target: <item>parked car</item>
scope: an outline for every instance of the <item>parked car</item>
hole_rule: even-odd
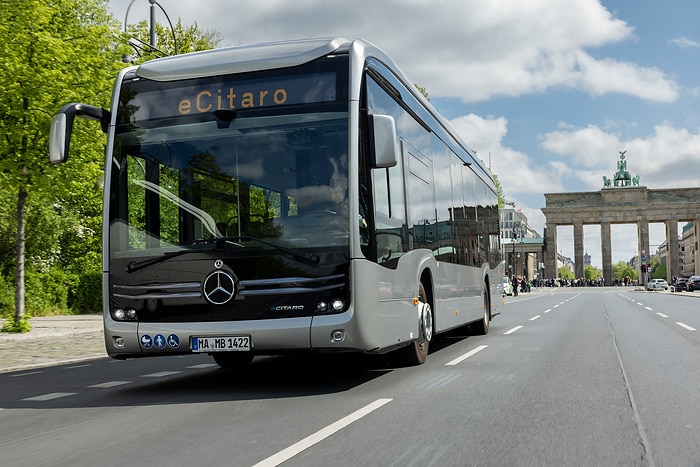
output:
[[[691,276],[686,283],[686,290],[690,292],[692,292],[696,290],[700,290],[700,276]]]
[[[503,292],[504,296],[506,295],[510,296],[514,294],[513,293],[511,282],[507,276],[503,276],[502,278],[503,286]]]
[[[686,289],[686,284],[688,280],[689,279],[685,277],[681,277],[676,279],[676,281],[673,286],[673,290],[678,291],[685,291]]]
[[[660,289],[667,290],[669,286],[668,285],[667,281],[664,279],[651,279],[646,285],[646,290],[658,290]]]

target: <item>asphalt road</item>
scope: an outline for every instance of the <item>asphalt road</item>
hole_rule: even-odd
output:
[[[256,358],[249,370],[237,373],[220,370],[207,355],[120,361],[104,358],[0,373],[0,457],[4,466],[108,465],[283,465],[287,466],[346,465],[410,466],[525,465],[617,465],[700,466],[700,301],[680,294],[643,292],[627,288],[566,288],[507,297],[504,312],[494,320],[488,336],[470,336],[462,330],[433,341],[428,362],[420,367],[395,367],[389,358],[340,356]]]

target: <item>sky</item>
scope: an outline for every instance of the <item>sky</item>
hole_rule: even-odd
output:
[[[651,189],[700,186],[700,177],[700,37],[700,3],[696,0],[487,0],[232,0],[157,0],[173,22],[196,23],[201,29],[219,31],[222,47],[281,40],[326,37],[364,38],[385,51],[412,81],[427,90],[432,104],[452,125],[465,142],[499,178],[506,198],[527,216],[529,224],[542,235],[545,221],[541,208],[545,207],[544,193],[599,191],[603,186],[603,175],[612,178],[623,150],[630,174],[640,176],[640,185]],[[637,254],[637,232],[635,224],[612,226],[612,262],[627,261]],[[149,0],[108,0],[115,19],[130,24],[149,19]],[[592,257],[592,265],[602,268],[599,226],[584,226],[584,248]],[[558,228],[558,252],[573,259],[573,227]],[[652,253],[665,241],[664,224],[649,224]],[[165,15],[156,7],[156,21],[167,25]]]

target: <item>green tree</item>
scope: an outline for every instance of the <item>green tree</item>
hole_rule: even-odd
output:
[[[127,44],[129,38],[137,38],[143,45],[132,50],[125,49],[125,54],[131,56],[134,63],[141,63],[145,61],[165,56],[188,53],[198,51],[207,50],[218,47],[222,39],[220,33],[215,30],[202,30],[196,22],[189,26],[183,24],[179,18],[173,26],[156,23],[155,27],[156,39],[156,51],[149,48],[150,36],[150,25],[146,20],[127,27],[127,31],[122,37],[122,44]]]
[[[497,192],[498,200],[498,206],[499,210],[503,209],[505,205],[505,199],[503,193],[503,189],[498,177],[495,173],[491,172],[492,175],[495,183]]]
[[[426,98],[426,100],[430,101],[430,98],[426,88],[417,84],[414,84],[414,85],[419,92]]]
[[[592,265],[587,264],[585,265],[584,266],[584,275],[586,280],[589,280],[594,281],[602,277],[603,275],[601,270],[592,266]]]
[[[568,268],[564,266],[560,266],[558,270],[558,277],[562,279],[571,280],[575,279],[574,278],[574,273]]]
[[[52,205],[64,195],[74,195],[81,191],[86,180],[94,179],[99,171],[95,156],[101,152],[94,138],[79,139],[90,142],[73,146],[73,156],[81,161],[79,170],[70,168],[48,171],[46,152],[50,119],[62,103],[78,100],[108,103],[109,88],[106,77],[115,73],[118,65],[114,60],[112,40],[116,25],[107,13],[106,0],[4,0],[0,3],[0,35],[4,38],[0,43],[0,56],[5,70],[0,76],[0,135],[0,171],[3,183],[15,199],[16,226],[14,252],[16,259],[15,270],[15,323],[24,319],[25,301],[24,283],[27,254],[27,219],[33,215],[26,210],[40,204]],[[51,225],[40,225],[39,230],[56,229]],[[95,129],[83,130],[77,127],[76,132],[95,133]],[[50,263],[56,258],[46,257],[38,259]],[[43,201],[33,204],[32,199],[34,195]],[[82,199],[80,205],[91,204],[91,200]]]
[[[637,280],[637,274],[635,270],[625,262],[621,261],[616,264],[612,265],[612,274],[614,280],[624,281],[628,277],[633,280]]]
[[[666,264],[662,264],[658,256],[653,256],[651,260],[650,267],[650,278],[659,279],[665,279],[667,275],[667,269]]]

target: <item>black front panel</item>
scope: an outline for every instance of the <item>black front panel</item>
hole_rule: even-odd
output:
[[[167,260],[151,266],[129,272],[129,261],[115,261],[110,276],[110,305],[112,310],[119,308],[134,308],[140,322],[194,322],[274,319],[315,315],[319,301],[329,303],[337,298],[348,304],[348,267],[343,254],[330,252],[322,253],[318,264],[305,264],[294,258],[272,252],[244,257],[231,258],[220,252],[205,252]]]

